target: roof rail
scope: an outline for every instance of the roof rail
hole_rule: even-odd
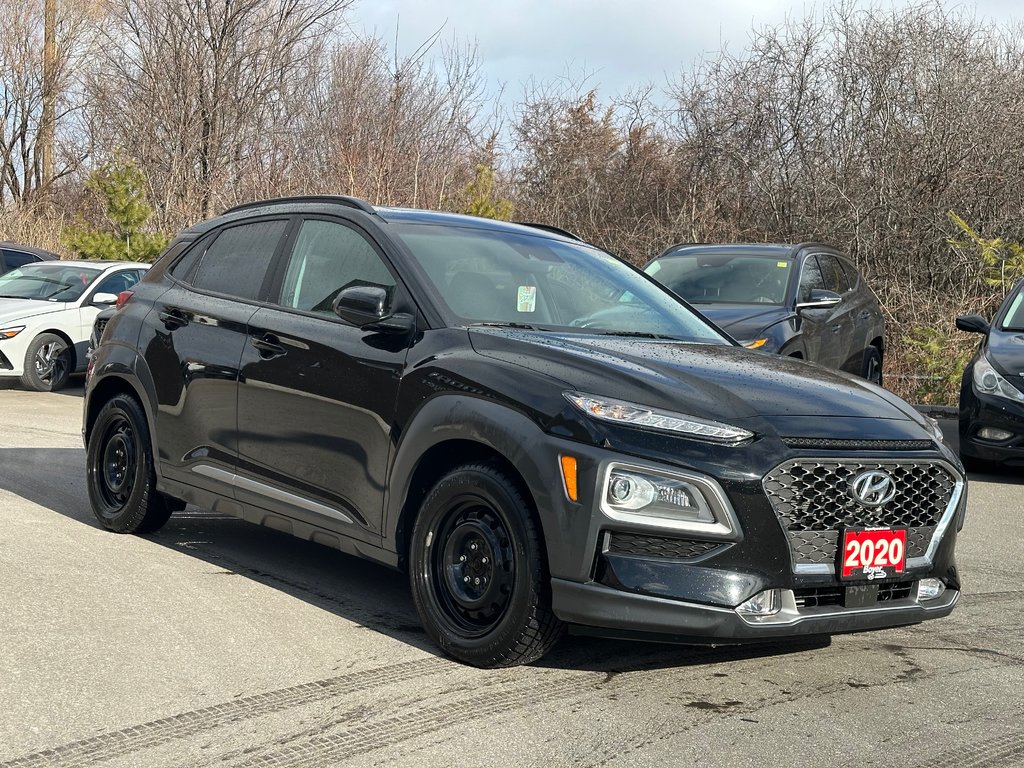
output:
[[[581,242],[586,242],[583,238],[568,230],[549,224],[521,221],[513,222],[513,223],[550,232],[556,234]]]
[[[680,242],[668,246],[655,258],[659,258],[667,255],[674,250],[686,247],[709,245],[707,242]]]
[[[353,208],[369,214],[376,214],[375,208],[362,199],[343,195],[308,195],[276,198],[267,200],[253,201],[235,206],[224,211],[222,215],[239,211],[272,205],[300,203],[312,203],[335,204]]]

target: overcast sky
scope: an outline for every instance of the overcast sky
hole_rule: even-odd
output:
[[[751,27],[781,23],[789,13],[801,19],[809,9],[822,8],[826,3],[782,0],[521,0],[356,0],[347,17],[355,32],[378,35],[393,44],[397,30],[399,54],[408,55],[443,25],[442,40],[476,44],[485,77],[493,89],[500,81],[507,84],[506,97],[518,98],[531,78],[543,83],[571,73],[574,78],[585,72],[604,97],[619,94],[633,86],[650,81],[659,86],[703,54],[718,51],[724,45],[737,54],[746,48]],[[962,6],[982,17],[1004,22],[1024,15],[1020,0],[974,0],[964,3],[946,2],[947,7]]]

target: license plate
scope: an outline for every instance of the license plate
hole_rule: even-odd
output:
[[[839,561],[840,575],[841,579],[863,579],[872,580],[890,578],[905,572],[907,528],[857,529],[848,528],[843,531],[841,547],[839,551]]]

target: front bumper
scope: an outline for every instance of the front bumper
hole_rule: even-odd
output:
[[[976,393],[968,382],[961,394],[959,429],[960,435],[960,454],[964,457],[992,463],[1003,463],[1015,466],[1024,466],[1024,405],[1005,398]],[[982,439],[977,433],[984,427],[997,428],[1013,433],[1013,437],[999,442]]]
[[[746,617],[731,608],[623,592],[595,583],[583,584],[554,579],[552,585],[554,609],[559,618],[595,634],[619,636],[624,634],[655,639],[704,642],[741,642],[797,636],[824,635],[879,629],[911,624],[948,615],[956,605],[960,593],[958,589],[948,589],[938,598],[919,602],[915,595],[870,606],[854,608],[839,606],[796,607],[793,590],[783,590],[783,611],[770,617]]]

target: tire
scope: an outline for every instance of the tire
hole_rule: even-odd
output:
[[[66,386],[71,372],[71,352],[66,341],[56,334],[42,333],[35,337],[27,350],[24,365],[24,372],[20,380],[24,387],[36,391],[56,391]]]
[[[864,351],[861,377],[874,384],[880,387],[883,386],[882,371],[882,358],[878,348],[872,345],[867,347]]]
[[[94,515],[104,528],[119,533],[149,533],[161,528],[180,504],[157,491],[155,485],[155,472],[148,426],[144,411],[136,399],[127,395],[116,395],[102,407],[92,430],[87,449],[87,488]]]
[[[416,608],[428,635],[445,653],[459,661],[486,669],[530,663],[540,658],[560,640],[565,628],[551,610],[550,585],[539,527],[522,492],[503,471],[488,465],[467,465],[455,469],[442,478],[424,499],[411,536],[410,581]]]

